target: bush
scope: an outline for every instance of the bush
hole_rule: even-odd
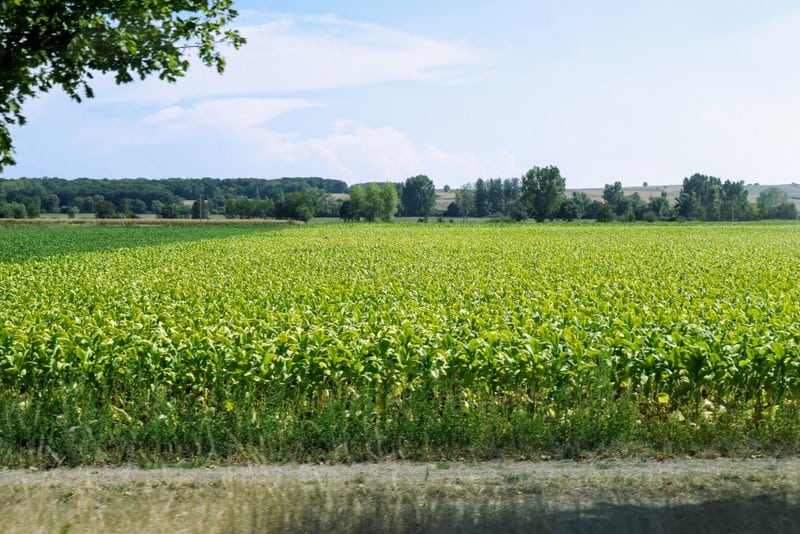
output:
[[[798,212],[796,207],[793,202],[789,201],[782,203],[776,207],[774,212],[777,219],[793,220],[797,219]]]
[[[611,205],[606,203],[602,205],[598,211],[596,219],[597,221],[603,223],[612,222],[617,218]]]
[[[528,216],[527,209],[519,199],[510,203],[507,211],[510,218],[517,222],[520,222],[526,220]]]

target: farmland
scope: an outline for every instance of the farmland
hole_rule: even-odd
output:
[[[738,455],[795,453],[800,447],[800,282],[800,226],[795,224],[629,225],[513,225],[387,224],[201,230],[192,226],[149,230],[175,233],[156,242],[145,231],[111,239],[108,246],[75,245],[77,235],[64,239],[65,228],[7,227],[0,235],[0,463],[7,465],[54,465],[226,461],[417,459],[663,454]],[[86,229],[86,242],[97,242],[90,232],[125,232],[125,227]]]

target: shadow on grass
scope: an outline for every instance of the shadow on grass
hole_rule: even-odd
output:
[[[662,533],[715,532],[740,533],[791,532],[800,524],[800,507],[790,505],[786,500],[767,496],[706,502],[701,504],[654,506],[606,503],[583,507],[578,503],[569,509],[554,510],[539,499],[527,500],[510,500],[505,503],[484,503],[472,501],[427,501],[424,505],[373,500],[364,495],[367,501],[358,506],[341,504],[336,510],[307,506],[296,515],[288,511],[264,510],[265,514],[252,514],[251,532],[389,532],[474,533],[497,532],[600,533],[635,532]],[[275,517],[293,517],[291,524],[276,524]]]
[[[592,487],[596,497],[580,496],[576,485],[590,482],[580,478],[552,478],[546,490],[520,493],[508,487],[492,487],[489,479],[472,484],[467,480],[442,483],[400,479],[377,481],[357,476],[340,482],[321,473],[303,480],[285,481],[277,470],[267,478],[249,479],[247,474],[213,476],[204,470],[136,480],[124,474],[105,479],[99,471],[92,471],[71,480],[69,470],[60,477],[0,482],[0,531],[5,533],[28,532],[165,532],[372,533],[404,532],[431,533],[539,532],[544,533],[687,533],[694,532],[757,533],[795,532],[800,521],[800,508],[791,494],[782,491],[751,493],[744,487],[715,498],[691,491],[672,498],[644,499],[636,493],[620,494],[614,486]],[[613,496],[613,502],[602,502],[606,495]]]

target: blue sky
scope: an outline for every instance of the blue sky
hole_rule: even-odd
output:
[[[14,129],[18,166],[6,169],[0,176],[119,177],[242,177],[323,176],[353,183],[376,180],[400,181],[415,174],[428,174],[438,186],[457,186],[483,178],[519,176],[532,166],[558,165],[569,187],[600,187],[618,180],[625,185],[674,184],[696,172],[755,184],[800,182],[800,6],[791,1],[516,1],[435,1],[431,2],[292,1],[239,1],[240,18],[235,23],[250,41],[242,50],[228,53],[228,69],[223,77],[199,65],[174,86],[153,80],[117,87],[108,78],[96,81],[96,99],[77,105],[56,91],[26,103],[27,126]]]

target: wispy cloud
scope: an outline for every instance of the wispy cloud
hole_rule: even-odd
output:
[[[103,80],[104,87],[97,91],[99,101],[105,103],[157,102],[167,104],[193,99],[215,98],[224,96],[293,94],[401,81],[428,83],[447,83],[467,77],[472,69],[478,69],[487,58],[487,53],[463,43],[421,36],[378,25],[348,21],[333,16],[317,17],[295,17],[287,15],[272,15],[267,22],[239,28],[249,41],[242,49],[227,53],[228,66],[223,76],[200,65],[193,66],[187,76],[169,87],[158,80],[150,80],[113,90],[109,88],[110,80]]]
[[[175,105],[164,108],[144,118],[144,122],[148,124],[158,124],[175,128],[184,128],[213,125],[218,127],[241,128],[249,128],[261,126],[280,115],[296,110],[316,107],[320,105],[307,100],[293,99],[253,98],[229,98],[204,101],[190,106]]]
[[[519,175],[520,169],[514,157],[506,151],[491,152],[482,156],[450,150],[434,144],[418,144],[407,134],[395,128],[387,126],[374,127],[349,120],[335,122],[328,135],[300,139],[287,137],[279,138],[275,133],[264,132],[263,145],[253,147],[254,152],[268,155],[273,164],[277,160],[292,163],[308,169],[321,169],[326,175],[350,182],[373,180],[401,181],[410,176],[423,173],[428,175],[441,185],[466,183],[480,177]]]
[[[345,20],[334,16],[309,17],[262,13],[255,22],[240,28],[249,41],[241,50],[227,52],[228,66],[223,77],[200,65],[193,66],[187,76],[171,86],[154,79],[118,87],[107,77],[96,80],[96,99],[77,105],[56,92],[39,99],[29,108],[31,121],[40,124],[68,116],[69,120],[59,127],[60,135],[69,137],[69,151],[87,157],[54,170],[41,171],[43,163],[37,161],[38,172],[74,176],[110,173],[135,176],[250,175],[303,174],[333,176],[349,180],[401,178],[421,172],[428,159],[468,161],[472,159],[417,145],[396,127],[355,121],[356,109],[331,109],[331,91],[402,82],[420,84],[458,84],[479,69],[487,54],[467,44],[419,35],[378,25]],[[324,123],[318,124],[316,136],[284,119],[279,127],[273,122],[296,111],[329,108]],[[41,143],[52,137],[48,132],[37,139]],[[89,164],[100,171],[79,170]]]

